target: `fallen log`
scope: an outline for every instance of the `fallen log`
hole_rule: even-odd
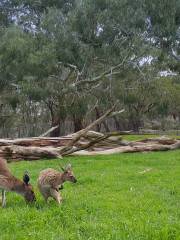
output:
[[[34,146],[39,147],[52,146],[57,147],[62,146],[66,146],[72,139],[72,137],[66,137],[52,138],[34,137],[33,138],[29,138],[13,139],[0,139],[0,147],[3,146],[16,145],[21,146],[25,146],[29,147]]]
[[[55,138],[42,137],[19,139],[0,139],[0,156],[2,156],[10,161],[29,160],[36,160],[45,158],[61,158],[62,156],[73,155],[103,155],[116,153],[135,152],[160,151],[165,151],[169,150],[180,149],[180,140],[173,139],[165,137],[154,138],[131,142],[123,141],[118,132],[112,133],[98,133],[91,130],[95,125],[101,123],[105,118],[109,117],[114,116],[114,114],[123,112],[124,110],[118,112],[114,112],[115,105],[98,119],[83,129],[78,132],[71,134],[67,136]]]
[[[171,150],[180,149],[180,141],[177,141],[177,142],[171,145],[153,144],[148,144],[132,146],[123,146],[112,149],[97,151],[89,151],[83,150],[78,152],[74,152],[73,154],[70,155],[79,155],[79,156],[83,155],[87,156],[96,155],[106,155],[118,153],[126,153],[141,152],[158,151],[166,151]]]
[[[170,145],[176,143],[176,139],[167,137],[165,136],[161,136],[157,138],[149,138],[137,141],[134,142],[135,145],[136,142],[140,142],[144,143],[148,142],[157,143],[165,145]]]
[[[88,131],[92,129],[95,126],[100,123],[106,118],[110,116],[112,116],[110,115],[114,113],[113,112],[116,106],[116,103],[114,106],[103,115],[92,123],[86,127],[86,128],[79,131],[75,133],[72,140],[68,145],[69,146],[75,145],[73,144],[78,141],[81,137],[86,135]],[[119,113],[117,114],[124,112],[124,109],[122,110],[116,113]]]
[[[107,135],[100,136],[97,138],[93,140],[78,147],[75,147],[75,146],[71,149],[67,150],[69,151],[62,152],[60,153],[64,156],[69,155],[73,153],[74,152],[81,151],[79,150],[87,149],[102,141],[103,140],[107,139],[109,136],[109,134],[105,134]]]
[[[0,146],[0,156],[2,156],[6,158],[7,159],[20,159],[18,160],[26,159],[26,160],[46,158],[61,158],[61,156],[69,155],[70,154],[76,151],[87,148],[102,140],[102,139],[106,139],[109,135],[105,136],[105,135],[98,137],[94,140],[87,143],[83,146],[76,146],[76,145],[81,138],[86,136],[89,130],[95,126],[103,121],[106,117],[110,117],[114,110],[116,106],[116,103],[114,106],[98,119],[96,120],[85,128],[76,133],[69,137],[60,138],[56,139],[47,139],[42,138],[26,139],[14,139],[16,140],[11,139],[3,141],[4,140],[1,141]],[[59,142],[59,141],[63,141],[65,139],[69,141],[70,142],[66,143],[63,147],[61,142],[61,147],[58,146]],[[56,148],[49,147],[52,143],[57,146],[56,147]],[[120,111],[116,113],[118,114],[124,111],[125,110]],[[47,143],[48,141],[48,147],[44,147]],[[38,147],[36,146],[31,146],[34,145],[38,143]]]
[[[66,148],[64,152],[64,147],[38,147],[30,146],[32,147],[23,146],[11,145],[0,147],[0,155],[10,161],[10,159],[14,160],[15,161],[19,161],[24,159],[28,160],[32,160],[32,159],[36,160],[44,158],[62,158],[62,156],[66,156],[71,154],[74,152],[89,148],[106,139],[112,134],[109,133],[105,134],[100,134],[98,135],[99,137],[93,139],[92,141],[84,143],[81,143],[81,145],[73,146],[66,146]]]
[[[75,146],[67,148],[65,152],[61,152],[63,147],[34,147],[18,146],[14,145],[4,146],[0,147],[0,156],[5,158],[9,161],[32,160],[56,158],[62,158],[62,156],[73,155],[85,155],[89,156],[94,155],[104,155],[118,153],[129,153],[138,152],[161,151],[166,151],[171,150],[180,149],[180,140],[177,140],[176,143],[169,145],[160,144],[154,143],[148,143],[136,142],[136,145],[121,146],[109,149],[105,149],[101,147],[97,148],[97,147],[94,148],[95,152],[90,148],[95,145],[98,141],[99,141],[108,136],[98,137],[100,138],[93,141],[86,143],[80,147]],[[87,149],[89,150],[84,150]]]
[[[58,149],[50,147],[41,148],[39,147],[27,147],[11,145],[9,146],[5,146],[0,148],[0,157],[4,157],[6,159],[10,161],[12,160],[16,161],[25,160],[36,160],[44,158],[46,159],[55,158],[62,158],[62,157],[59,153]]]
[[[79,148],[75,146],[78,141],[83,137],[95,126],[103,121],[104,121],[105,118],[110,117],[115,114],[114,112],[116,105],[115,103],[112,108],[109,110],[103,115],[85,128],[79,131],[74,134],[73,133],[72,141],[69,142],[66,147],[61,148],[60,153],[63,156],[70,154],[77,151],[81,150],[82,148],[81,147]],[[124,109],[115,113],[119,114],[125,111],[124,110]],[[83,149],[88,148],[89,146],[89,144],[87,144]],[[70,149],[71,147],[71,151]]]

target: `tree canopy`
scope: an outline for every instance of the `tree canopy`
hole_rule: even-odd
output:
[[[180,90],[179,83],[180,59],[179,54],[180,0],[167,1],[125,0],[98,0],[94,1],[88,0],[53,0],[49,1],[41,0],[36,1],[26,0],[0,0],[0,103],[1,135],[12,136],[17,133],[21,136],[27,135],[34,136],[51,126],[59,125],[59,129],[55,130],[51,135],[56,136],[64,133],[66,128],[70,131],[74,128],[75,131],[81,129],[85,123],[96,117],[118,100],[120,106],[126,109],[123,117],[117,117],[109,123],[119,129],[132,129],[138,131],[139,128],[144,126],[145,120],[163,119],[172,116],[176,118],[180,117],[179,100]],[[171,76],[162,76],[162,71],[170,72]],[[109,130],[108,125],[104,123],[105,131]]]

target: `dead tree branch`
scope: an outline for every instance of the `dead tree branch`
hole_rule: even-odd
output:
[[[40,137],[44,137],[48,135],[48,134],[52,132],[60,126],[58,125],[56,126],[55,126],[51,128],[47,131],[39,136]]]

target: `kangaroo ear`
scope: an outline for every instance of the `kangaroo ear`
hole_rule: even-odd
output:
[[[28,172],[26,170],[23,176],[23,180],[26,185],[28,185],[29,181],[30,181],[30,177]]]
[[[66,170],[71,170],[72,167],[71,164],[69,164],[66,166]]]

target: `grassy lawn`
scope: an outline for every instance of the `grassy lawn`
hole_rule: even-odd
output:
[[[73,166],[75,174],[78,180],[78,184],[65,183],[62,193],[64,200],[63,204],[59,206],[52,200],[47,206],[35,187],[37,195],[37,202],[32,206],[27,206],[21,196],[11,193],[7,193],[7,205],[6,209],[0,209],[0,240],[76,240],[80,239],[87,240],[116,240],[139,240],[150,239],[169,240],[180,239],[180,150],[168,152],[140,153],[92,157],[70,157],[63,160],[63,164],[71,162]],[[32,182],[36,187],[36,181],[39,171],[48,167],[58,168],[58,160],[49,160],[45,161],[23,162],[10,164],[11,169],[15,175],[20,177],[26,168],[31,172]],[[151,170],[143,174],[139,172],[143,172],[146,168]]]
[[[155,138],[160,137],[163,135],[148,134],[139,135],[135,134],[131,134],[129,135],[125,135],[121,136],[124,140],[131,141],[137,141],[142,140],[148,138]],[[166,135],[166,134],[164,135],[171,138],[180,139],[180,136],[174,135]]]

